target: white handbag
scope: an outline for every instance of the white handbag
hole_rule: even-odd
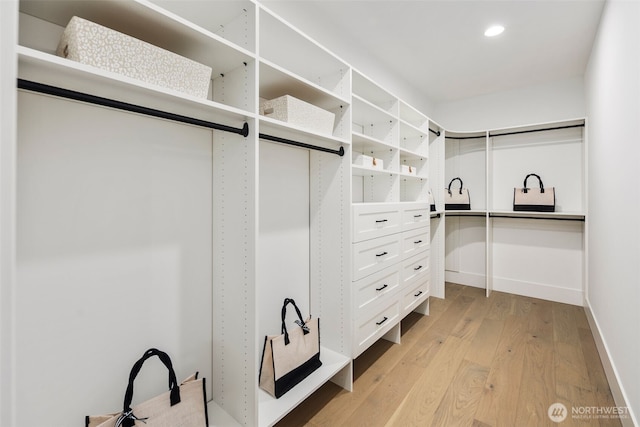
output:
[[[541,179],[537,174],[530,173],[525,179],[523,188],[514,188],[514,192],[513,207],[514,211],[552,212],[555,212],[555,187],[545,188]],[[535,177],[539,180],[539,188],[527,188],[527,179],[532,176]]]
[[[463,182],[460,177],[456,177],[451,180],[445,193],[445,210],[470,210],[470,197],[468,189],[463,188]],[[460,181],[460,188],[451,190],[452,185],[455,180]]]

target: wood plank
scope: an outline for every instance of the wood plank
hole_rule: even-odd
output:
[[[486,318],[501,320],[512,313],[512,308],[513,300],[511,295],[501,292],[495,291],[491,293],[492,306]]]
[[[466,360],[484,366],[490,367],[496,353],[498,347],[498,343],[505,325],[505,320],[499,320],[484,318],[473,340],[469,351],[465,357]]]
[[[397,408],[392,416],[385,425],[390,426],[418,426],[430,424],[438,407],[458,369],[469,346],[471,341],[465,341],[451,335],[446,340],[439,351],[421,374],[412,388]]]
[[[522,378],[523,387],[521,387],[517,404],[515,425],[522,426],[537,426],[553,424],[548,416],[548,407],[557,401],[555,376],[554,351],[553,304],[546,301],[537,301],[531,311],[527,328],[528,335],[525,350]]]
[[[510,315],[504,321],[504,327],[498,343],[485,386],[484,391],[476,412],[475,417],[478,421],[495,426],[500,425],[515,426],[515,418],[521,384],[522,372],[524,361],[528,322],[526,318]]]
[[[469,361],[463,360],[456,375],[454,377],[437,409],[431,424],[433,427],[448,426],[464,426],[472,424],[476,410],[477,404],[482,395],[485,383],[489,372],[489,368],[475,364]]]

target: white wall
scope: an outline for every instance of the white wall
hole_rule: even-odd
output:
[[[611,0],[606,5],[585,76],[586,103],[589,120],[588,132],[589,150],[588,176],[590,189],[588,206],[589,284],[587,302],[602,339],[599,346],[607,351],[611,366],[604,360],[608,375],[616,375],[618,379],[608,378],[617,403],[622,405],[622,395],[637,417],[640,413],[640,338],[638,330],[640,323],[640,262],[640,189],[638,175],[638,163],[640,152],[640,2]]]
[[[16,120],[16,96],[15,85],[17,74],[17,62],[15,58],[15,46],[17,42],[17,18],[18,8],[17,1],[2,0],[0,4],[0,91],[1,95],[0,100],[0,425],[4,426],[15,425],[14,397],[13,392],[15,384],[14,355],[12,351],[6,350],[12,348],[14,336],[13,305],[15,269],[14,270],[15,222],[14,198],[15,194],[15,150]]]
[[[568,79],[470,98],[436,104],[433,117],[440,124],[447,129],[458,131],[470,131],[492,129],[578,118],[585,116],[584,103],[584,90],[582,77],[578,76]]]

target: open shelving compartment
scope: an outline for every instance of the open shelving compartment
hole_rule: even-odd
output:
[[[255,54],[150,3],[129,0],[116,2],[91,2],[69,1],[51,2],[21,1],[20,6],[20,44],[18,52],[20,65],[19,77],[23,79],[148,107],[210,121],[219,111],[224,116],[226,109],[234,113],[253,111],[256,93],[252,83],[256,74]],[[150,84],[119,74],[56,56],[55,51],[64,29],[72,16],[78,16],[167,50],[212,68],[212,80],[207,98],[199,98],[174,90]],[[155,31],[158,27],[163,28],[162,32]]]
[[[463,182],[463,187],[469,189],[471,209],[458,211],[445,210],[445,280],[476,287],[486,288],[486,244],[487,238],[486,215],[486,186],[487,178],[486,155],[486,132],[471,132],[457,133],[446,131],[444,146],[444,181],[443,198],[452,179],[459,177]],[[458,189],[459,181],[455,181],[452,186],[451,190]]]
[[[170,353],[179,377],[198,371],[207,379],[207,398],[214,398],[216,352],[213,337],[213,294],[217,284],[212,265],[218,262],[214,235],[219,230],[212,202],[226,177],[216,156],[230,146],[246,154],[255,133],[254,106],[257,98],[255,48],[244,48],[149,2],[129,0],[115,2],[21,1],[19,6],[18,85],[18,174],[22,176],[17,198],[23,230],[18,233],[17,271],[20,293],[15,297],[19,315],[16,325],[18,370],[23,385],[40,382],[40,387],[28,386],[29,394],[16,393],[17,411],[25,424],[37,425],[57,419],[69,419],[120,407],[124,383],[113,372],[127,372],[135,360],[149,347],[157,347]],[[57,43],[71,16],[79,16],[209,66],[214,70],[207,98],[196,97],[56,56]],[[80,413],[73,413],[43,394],[38,411],[22,410],[37,389],[46,392],[42,378],[56,382],[55,388],[74,401]],[[68,343],[44,361],[39,356],[51,348],[33,351],[33,343],[48,346],[46,337],[65,337]],[[235,420],[212,399],[207,405],[213,423],[233,424]],[[151,397],[152,390],[165,389],[147,377],[136,383],[136,400]],[[84,388],[70,379],[77,378],[101,384],[101,398],[80,393]],[[244,13],[256,10],[251,2],[237,2],[228,8]],[[115,342],[120,351],[105,353],[97,342]],[[236,199],[245,203],[252,198],[246,186]],[[44,238],[57,243],[47,249],[37,240]],[[256,32],[248,26],[244,30],[253,39]],[[247,179],[244,161],[239,179]],[[248,237],[246,226],[235,237]],[[200,5],[211,13],[216,5]],[[154,378],[167,378],[158,370]],[[39,227],[39,233],[24,232]],[[125,310],[115,314],[113,306]],[[56,371],[65,377],[51,376]]]
[[[585,253],[585,200],[586,196],[585,179],[586,149],[584,137],[585,119],[577,119],[563,122],[547,123],[490,131],[488,142],[488,163],[492,171],[489,184],[489,225],[488,242],[490,278],[493,289],[572,304],[581,305],[583,300]],[[554,186],[556,199],[555,212],[526,212],[513,210],[514,188],[522,188],[525,177],[532,172],[540,176],[547,191]],[[530,188],[540,185],[535,177],[530,177],[526,185]]]

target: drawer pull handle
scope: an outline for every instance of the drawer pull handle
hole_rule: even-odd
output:
[[[417,240],[419,241],[415,241],[414,244],[417,244],[422,243],[422,240]]]
[[[420,270],[422,267],[422,265],[420,265],[416,267],[415,266],[414,271]]]
[[[414,215],[414,218],[418,218],[422,217],[422,214],[417,214],[419,215]]]
[[[377,322],[376,321],[376,325],[380,326],[381,325],[388,320],[388,317],[385,316],[381,321]]]
[[[387,285],[389,284],[384,284],[382,287],[378,288],[376,288],[376,291],[381,291],[389,286]]]
[[[374,222],[379,223],[387,222],[387,219],[383,219],[381,220],[377,220]]]
[[[386,252],[379,253],[381,254],[376,254],[376,257],[380,257],[388,254],[388,252],[384,251]]]
[[[420,291],[418,293],[413,296],[416,297],[420,296],[420,295],[424,292]]]

